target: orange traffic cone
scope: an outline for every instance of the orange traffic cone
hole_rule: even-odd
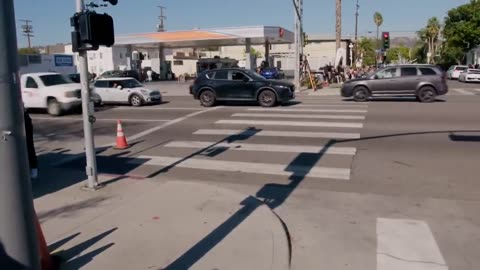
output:
[[[115,149],[125,149],[129,147],[126,137],[123,130],[122,123],[120,120],[118,120],[117,125],[117,132],[116,145]]]
[[[37,215],[35,213],[34,219],[36,232],[37,236],[39,251],[41,265],[41,269],[44,270],[48,270],[57,269],[54,265],[54,263],[50,254],[48,250],[47,244],[40,225]]]

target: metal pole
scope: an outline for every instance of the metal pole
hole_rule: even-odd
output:
[[[359,11],[359,0],[357,0],[356,3],[356,9],[355,18],[356,16],[355,23],[355,42],[353,58],[353,62],[355,63],[354,68],[356,65],[356,64],[358,56],[358,23]]]
[[[93,111],[93,105],[91,105],[88,70],[87,51],[79,51],[79,70],[81,83],[82,101],[82,106],[83,122],[85,146],[86,162],[86,174],[88,178],[86,189],[94,190],[98,187],[97,176],[97,169],[95,148],[93,134],[93,128],[92,128],[94,120]],[[76,0],[76,12],[80,12],[84,11],[84,0]]]
[[[301,37],[300,28],[300,12],[299,8],[300,0],[293,0],[294,7],[295,23],[294,43],[295,51],[295,58],[294,79],[294,83],[297,90],[298,92],[300,88],[300,41]]]
[[[0,220],[0,258],[5,256],[12,262],[12,266],[19,264],[24,269],[40,270],[40,264],[34,222],[34,212],[26,145],[26,137],[20,88],[18,76],[17,43],[13,0],[1,0],[0,5],[0,60],[0,109]]]

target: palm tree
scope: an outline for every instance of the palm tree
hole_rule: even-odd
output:
[[[383,18],[381,14],[379,12],[375,12],[373,18],[374,18],[374,22],[377,27],[377,33],[376,31],[377,41],[377,49],[379,49],[379,29],[383,22]]]
[[[340,48],[341,44],[340,45],[341,41],[341,0],[336,0],[336,48],[337,50]]]
[[[436,17],[433,17],[428,20],[428,22],[424,32],[426,38],[426,42],[428,47],[428,51],[430,56],[426,57],[428,58],[428,62],[429,64],[433,64],[435,63],[434,56],[436,55],[437,45],[441,29],[440,23]]]

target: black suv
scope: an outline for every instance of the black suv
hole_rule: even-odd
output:
[[[378,71],[363,78],[354,79],[346,81],[342,87],[341,94],[344,97],[352,97],[356,101],[366,101],[372,97],[402,97],[407,96],[415,97],[422,102],[434,102],[437,95],[444,95],[448,92],[448,88],[446,80],[446,75],[439,67],[431,65],[398,65],[386,67]]]
[[[286,102],[294,98],[294,94],[295,88],[293,84],[275,80],[268,80],[256,73],[252,71],[244,69],[217,69],[202,72],[190,87],[190,92],[195,99],[199,99],[202,106],[209,107],[215,105],[216,101],[256,101],[262,106],[267,107],[271,107],[277,104]]]

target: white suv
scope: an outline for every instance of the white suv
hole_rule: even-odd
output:
[[[141,106],[147,103],[161,103],[162,99],[160,91],[147,89],[139,82],[135,78],[122,77],[120,78],[103,78],[99,79],[94,83],[95,91],[101,98],[103,103],[126,103],[135,106]]]

